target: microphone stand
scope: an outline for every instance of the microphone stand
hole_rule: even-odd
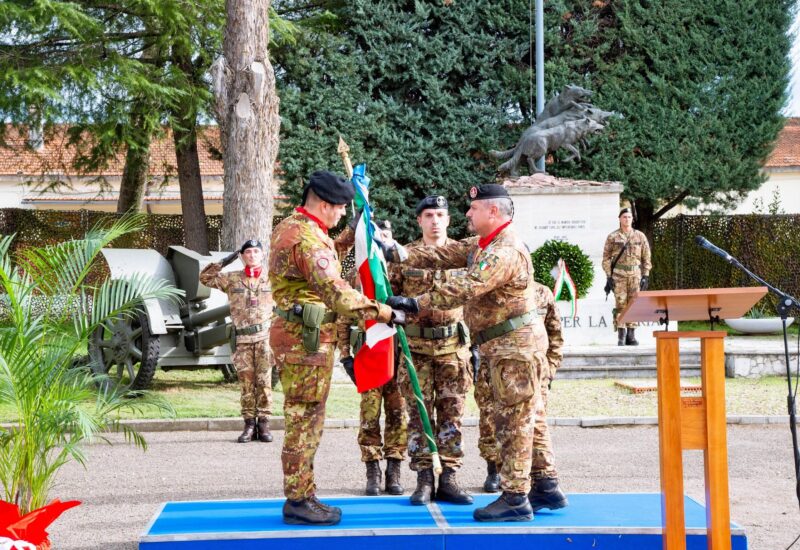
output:
[[[790,430],[792,437],[796,484],[796,494],[800,505],[800,450],[798,444],[795,393],[792,385],[792,376],[790,364],[787,326],[786,322],[789,312],[792,307],[800,308],[800,301],[792,296],[776,288],[741,264],[737,259],[729,255],[726,259],[730,264],[738,268],[750,277],[767,288],[779,298],[777,311],[782,321],[784,348],[784,352],[788,389],[787,403],[789,416]]]

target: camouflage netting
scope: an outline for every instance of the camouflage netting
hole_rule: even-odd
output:
[[[701,288],[759,286],[751,278],[719,257],[697,245],[694,240],[697,235],[701,235],[736,258],[746,267],[776,287],[796,297],[800,294],[800,240],[799,236],[800,215],[735,215],[731,216],[679,216],[675,218],[659,220],[655,225],[651,241],[653,245],[653,270],[651,276],[651,289]],[[767,312],[774,312],[775,298],[768,295]]]

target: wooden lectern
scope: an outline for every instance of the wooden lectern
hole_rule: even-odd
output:
[[[699,289],[639,292],[620,315],[620,323],[651,322],[655,321],[668,327],[669,321],[711,320],[712,331],[655,331],[656,343],[660,468],[662,508],[663,550],[686,550],[682,451],[694,449],[704,451],[707,538],[709,550],[731,550],[724,374],[724,341],[726,331],[713,331],[713,325],[723,319],[741,317],[767,293],[767,287]],[[679,342],[680,338],[699,338],[701,343],[702,397],[680,397],[680,382]]]

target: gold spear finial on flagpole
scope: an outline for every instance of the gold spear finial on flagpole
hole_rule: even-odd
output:
[[[339,139],[337,151],[342,158],[345,170],[348,178],[352,178],[353,174],[353,167],[350,159],[349,154],[350,149],[348,145],[343,139],[341,135],[339,135]]]

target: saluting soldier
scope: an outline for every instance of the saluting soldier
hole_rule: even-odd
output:
[[[399,296],[388,298],[387,304],[413,313],[423,309],[451,309],[465,303],[465,318],[471,330],[472,342],[480,347],[480,369],[488,369],[495,404],[495,426],[502,462],[500,476],[501,496],[486,507],[476,509],[472,515],[478,521],[529,521],[534,517],[528,495],[531,488],[530,478],[535,417],[543,412],[539,380],[541,355],[536,353],[534,330],[532,324],[536,315],[536,306],[531,259],[525,244],[517,235],[512,224],[513,204],[503,185],[488,184],[470,188],[469,195],[472,202],[466,215],[471,229],[479,236],[442,247],[426,246],[408,251],[410,265],[438,268],[467,268],[466,276],[435,283],[430,291],[414,298]]]
[[[624,326],[619,326],[619,317],[627,305],[635,296],[639,290],[646,290],[649,284],[649,275],[652,267],[650,246],[645,234],[632,228],[633,217],[629,208],[623,208],[619,214],[619,229],[609,234],[605,242],[602,265],[607,277],[607,287],[612,286],[615,300],[614,325],[618,333],[618,345],[638,345],[635,335],[636,323],[629,323]]]
[[[340,521],[341,509],[323,504],[317,499],[314,480],[313,463],[323,429],[326,402],[329,392],[337,337],[336,316],[342,314],[362,320],[374,319],[380,322],[404,322],[403,311],[395,312],[388,306],[369,299],[346,283],[341,276],[341,267],[334,242],[328,235],[328,229],[334,227],[346,212],[346,205],[355,197],[352,183],[326,170],[313,173],[303,192],[302,206],[276,226],[272,234],[269,276],[275,302],[275,318],[270,329],[270,343],[277,363],[284,392],[285,434],[282,456],[286,501],[283,508],[284,523],[333,525]]]
[[[244,430],[236,441],[243,443],[257,439],[263,442],[273,441],[269,425],[272,403],[271,381],[273,364],[272,354],[268,343],[269,325],[273,304],[267,276],[263,269],[263,246],[259,240],[248,240],[240,248],[219,262],[209,264],[200,273],[200,282],[210,288],[218,289],[228,294],[233,334],[231,340],[234,349],[232,358],[241,389],[241,413],[244,420]],[[222,273],[222,269],[240,256],[245,270]]]
[[[468,365],[470,355],[468,345],[469,333],[463,318],[463,309],[459,306],[447,310],[427,308],[407,318],[406,332],[424,403],[430,419],[443,466],[435,494],[436,500],[460,504],[471,504],[474,499],[457,484],[456,473],[463,463],[462,426],[466,397],[472,383]],[[420,505],[430,502],[434,494],[434,478],[432,461],[407,369],[401,368],[398,375],[405,395],[410,419],[409,424],[408,445],[411,470],[417,472],[417,486],[411,497],[411,504]],[[447,199],[442,196],[428,196],[420,201],[416,208],[417,221],[422,231],[422,238],[407,245],[408,251],[424,247],[443,247],[458,243],[446,236],[450,220]],[[406,296],[418,296],[433,289],[435,283],[443,283],[451,278],[465,277],[465,271],[427,270],[396,264],[390,267],[390,280],[394,292]]]

